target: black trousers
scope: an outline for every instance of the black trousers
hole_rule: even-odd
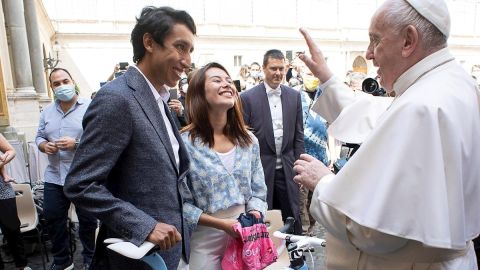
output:
[[[285,223],[286,217],[291,217],[295,218],[294,229],[294,234],[298,235],[302,235],[302,223],[300,217],[300,213],[293,213],[292,206],[290,203],[289,195],[288,193],[285,175],[283,168],[275,170],[274,186],[273,197],[273,202],[272,209],[279,209],[282,214],[282,219]],[[300,200],[297,197],[296,200]]]
[[[478,237],[473,240],[474,244],[475,251],[477,259],[477,264],[480,270],[480,236]]]
[[[50,183],[44,183],[44,213],[47,223],[48,232],[52,243],[51,251],[54,258],[54,263],[59,265],[64,264],[69,261],[70,257],[69,243],[70,237],[67,227],[68,212],[71,202],[63,193],[63,186]],[[97,220],[90,214],[82,210],[77,208],[76,211],[79,221],[79,237],[83,247],[82,255],[85,264],[90,264],[94,253],[95,243],[95,231],[97,227]]]
[[[8,247],[14,259],[15,264],[17,268],[21,268],[27,266],[27,259],[25,253],[23,239],[22,235],[20,231],[20,221],[18,217],[17,210],[16,201],[14,197],[10,199],[0,199],[0,228],[5,238],[6,238]],[[0,265],[0,269],[2,268]]]

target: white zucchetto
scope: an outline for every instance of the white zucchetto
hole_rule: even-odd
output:
[[[445,35],[448,39],[450,32],[450,16],[447,5],[446,5],[445,1],[441,0],[406,0],[417,12],[439,29],[439,31]]]

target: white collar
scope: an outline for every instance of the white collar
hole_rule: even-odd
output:
[[[455,59],[449,52],[448,48],[444,48],[426,57],[411,67],[407,70],[398,78],[394,84],[393,88],[397,97],[401,95],[412,85],[420,78],[427,73],[436,68]]]
[[[138,65],[133,65],[134,69],[135,67],[145,79],[153,94],[155,99],[157,102],[158,103],[160,97],[164,102],[168,102],[168,101],[170,97],[170,94],[165,85],[161,87],[158,91],[143,73],[137,66]]]
[[[277,91],[280,92],[281,95],[281,84],[279,84],[277,88],[274,89],[269,86],[268,83],[264,82],[264,84],[266,91],[267,95],[270,92],[275,91],[273,92]]]

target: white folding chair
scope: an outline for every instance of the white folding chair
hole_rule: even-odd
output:
[[[75,229],[75,223],[79,224],[79,222],[75,207],[73,203],[71,203],[68,212],[68,229],[70,237],[70,251],[72,258],[76,250],[76,246]]]
[[[17,212],[21,224],[20,227],[21,233],[23,233],[35,230],[38,242],[42,255],[42,261],[44,270],[46,269],[45,262],[45,256],[48,261],[48,256],[46,253],[46,246],[44,241],[42,241],[42,230],[38,227],[39,219],[36,207],[34,203],[33,196],[31,188],[29,184],[11,184],[14,190],[16,195]]]

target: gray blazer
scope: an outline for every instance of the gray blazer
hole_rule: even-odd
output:
[[[75,205],[95,215],[101,222],[95,255],[92,263],[93,269],[150,269],[144,263],[127,259],[105,248],[103,240],[109,237],[122,237],[138,246],[144,241],[158,222],[174,225],[182,235],[183,241],[167,251],[158,252],[164,259],[169,269],[176,269],[182,253],[188,263],[189,251],[189,231],[183,219],[182,198],[179,191],[179,186],[189,168],[188,154],[167,107],[165,108],[180,146],[180,167],[177,172],[174,154],[160,110],[144,77],[136,68],[130,67],[124,75],[105,85],[94,98],[85,115],[83,122],[84,132],[66,180],[64,190],[66,195]]]
[[[271,114],[266,89],[263,82],[240,95],[242,102],[245,123],[254,130],[253,131],[259,142],[260,148],[261,159],[264,171],[268,191],[267,200],[270,209],[273,203],[273,192],[276,161],[276,155]],[[283,119],[283,139],[281,151],[281,157],[287,183],[288,198],[292,207],[292,213],[299,213],[299,188],[293,181],[294,173],[293,168],[293,164],[304,151],[303,114],[301,103],[301,96],[299,92],[292,88],[282,85],[281,86],[282,117]]]

